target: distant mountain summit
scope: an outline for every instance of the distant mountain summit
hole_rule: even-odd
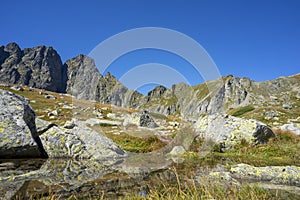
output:
[[[100,74],[92,58],[86,56],[81,54],[73,58],[68,60],[63,64],[59,55],[52,47],[40,46],[32,48],[26,48],[22,51],[16,43],[11,43],[5,46],[0,46],[0,82],[14,84],[20,84],[61,93],[69,93],[79,99],[95,100],[101,103],[147,110],[168,115],[171,114],[178,114],[187,119],[195,120],[202,114],[221,112],[225,112],[250,105],[254,107],[279,107],[284,104],[292,107],[300,107],[299,103],[300,95],[300,74],[288,77],[281,77],[277,79],[263,82],[257,82],[253,81],[248,78],[238,78],[231,75],[223,77],[194,86],[190,86],[184,83],[175,84],[170,88],[166,88],[162,86],[158,86],[151,91],[145,96],[137,92],[128,89],[112,75],[108,73],[104,76]]]
[[[26,48],[22,51],[16,43],[10,43],[5,46],[0,46],[0,82],[3,82],[15,84],[22,84],[51,91],[60,92],[64,92],[64,69],[60,56],[58,54],[52,47],[40,46],[33,48]]]

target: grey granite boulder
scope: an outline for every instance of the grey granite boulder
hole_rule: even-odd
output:
[[[52,126],[40,136],[42,143],[50,158],[74,158],[79,159],[104,160],[110,160],[112,163],[119,159],[127,156],[127,153],[119,147],[111,140],[99,133],[92,130],[91,128],[87,127],[85,123],[72,119],[74,124],[73,128],[69,127],[65,128],[56,126]],[[49,127],[47,122],[37,118],[37,127]]]
[[[201,137],[208,141],[212,141],[212,144],[219,144],[221,151],[229,149],[234,147],[241,143],[243,140],[249,143],[253,144],[257,144],[266,143],[270,137],[274,137],[275,135],[272,130],[262,123],[256,120],[250,119],[246,119],[235,117],[228,115],[215,114],[211,115],[200,117],[194,125],[197,136]]]
[[[28,103],[24,98],[20,96],[4,90],[0,90],[0,158],[9,158],[32,157],[47,157],[47,154],[44,149],[40,139],[37,133],[35,121],[35,114],[31,107]]]
[[[149,112],[150,111],[145,110],[141,112],[137,112],[133,113],[130,115],[125,116],[124,123],[123,121],[123,126],[135,125],[140,127],[151,128],[155,128],[159,126],[157,124],[151,116]]]
[[[153,128],[159,127],[158,126],[155,122],[153,118],[151,117],[149,112],[147,111],[143,111],[140,117],[139,125],[142,127]]]

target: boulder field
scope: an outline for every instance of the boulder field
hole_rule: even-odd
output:
[[[40,119],[36,119],[34,111],[25,99],[20,96],[4,90],[0,90],[0,154],[0,158],[27,158],[31,157],[54,158],[86,158],[94,160],[99,160],[116,159],[127,156],[126,152],[120,148],[111,140],[99,133],[94,131],[86,126],[82,123],[76,121],[75,126],[65,126],[66,128],[51,125],[47,122]],[[36,121],[37,122],[39,131],[37,131]]]

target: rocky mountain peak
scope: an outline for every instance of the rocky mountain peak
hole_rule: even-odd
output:
[[[161,97],[167,89],[166,87],[159,85],[161,86],[157,86],[147,94],[148,100],[149,101],[153,99]]]
[[[66,61],[64,65],[67,71],[66,74],[67,78],[66,83],[66,92],[71,94],[75,96],[80,99],[89,99],[93,100],[97,97],[95,97],[98,83],[101,76],[101,75],[97,69],[93,59],[87,56],[81,54],[79,55]]]
[[[4,51],[5,51],[11,54],[16,53],[22,52],[21,51],[21,50],[18,44],[14,42],[7,44],[4,49]]]
[[[30,86],[48,90],[56,92],[63,92],[63,67],[61,59],[57,52],[51,47],[41,46],[36,47],[32,48],[27,48],[22,51],[19,46],[15,43],[9,43],[2,51],[0,48],[0,57],[1,71],[0,82],[10,83],[15,84],[22,84]]]

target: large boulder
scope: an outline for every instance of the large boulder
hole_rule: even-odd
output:
[[[135,125],[141,127],[151,128],[155,128],[159,126],[157,124],[151,116],[149,112],[145,110],[141,112],[136,112],[126,116],[124,121],[123,124],[124,126]]]
[[[31,107],[26,100],[22,97],[14,94],[10,92],[6,91],[0,89],[0,158],[40,157],[47,157],[47,154],[44,149],[39,137],[37,133],[35,121],[35,114]]]
[[[215,144],[219,144],[221,149],[222,150],[226,150],[234,147],[241,143],[243,140],[249,143],[256,144],[260,144],[267,143],[270,137],[276,137],[272,130],[262,123],[256,120],[239,118],[228,115],[215,114],[211,115],[200,117],[194,125],[197,136],[201,137],[207,140],[211,141]]]
[[[75,126],[67,129],[62,127],[54,126],[49,126],[47,122],[37,118],[37,125],[40,127],[50,127],[48,130],[44,131],[40,137],[44,147],[48,154],[50,158],[73,158],[80,159],[103,160],[110,160],[112,163],[119,159],[127,156],[127,153],[119,147],[111,140],[99,133],[92,130],[91,128],[87,127],[85,123],[73,119]]]
[[[153,128],[159,127],[158,126],[152,117],[151,117],[149,112],[147,111],[143,111],[140,117],[139,125],[142,127]]]

